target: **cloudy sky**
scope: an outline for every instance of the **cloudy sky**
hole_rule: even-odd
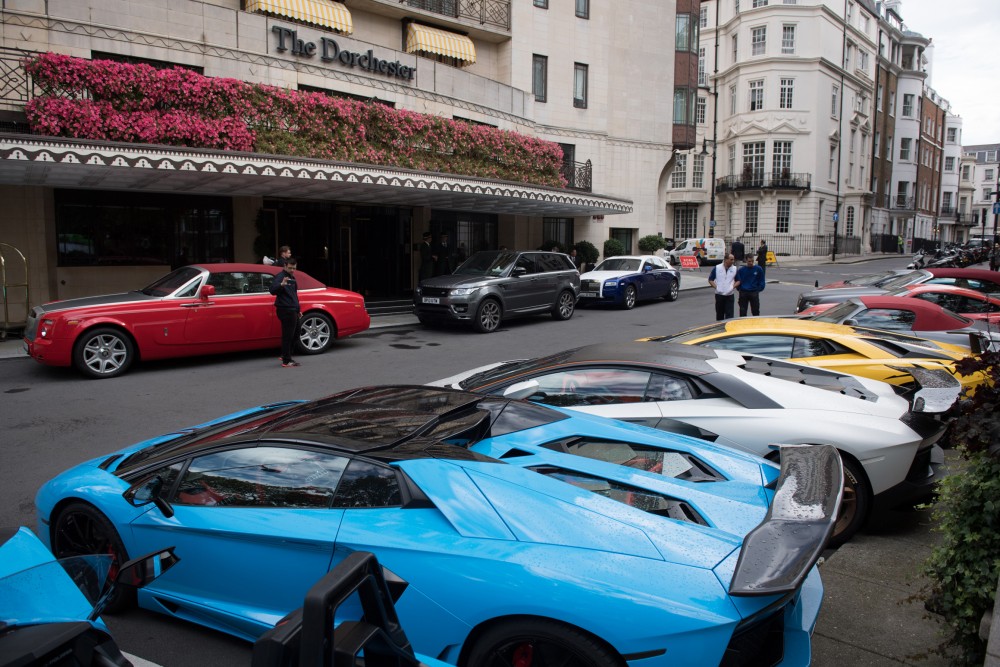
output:
[[[962,144],[967,145],[1000,143],[1000,3],[994,0],[903,0],[900,10],[904,22],[909,29],[932,39],[934,44],[931,86],[943,97],[951,103],[952,112],[963,117]]]

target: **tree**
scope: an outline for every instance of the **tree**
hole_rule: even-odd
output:
[[[598,249],[591,243],[587,241],[579,241],[573,246],[577,249],[578,258],[582,265],[592,266],[596,263],[599,257]]]
[[[624,245],[616,239],[611,238],[606,240],[603,247],[603,254],[605,259],[626,254],[626,251]]]
[[[663,238],[658,235],[647,235],[638,240],[638,247],[643,253],[652,254],[661,249],[665,248],[665,243]]]
[[[978,633],[980,621],[987,610],[992,610],[1000,569],[1000,413],[996,408],[1000,399],[1000,353],[990,352],[977,357],[971,355],[956,364],[959,373],[966,376],[980,371],[986,378],[972,395],[964,398],[957,406],[958,416],[951,422],[949,436],[964,459],[962,468],[941,481],[934,517],[942,537],[925,564],[925,571],[930,581],[930,589],[926,599],[926,608],[942,615],[949,632],[939,650],[942,654],[948,649],[957,649],[961,655],[954,656],[953,664],[983,665],[986,648]]]

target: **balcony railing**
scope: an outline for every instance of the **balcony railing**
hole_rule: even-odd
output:
[[[469,19],[476,21],[483,25],[495,26],[506,30],[510,30],[510,0],[402,0],[402,4],[419,9],[454,18]]]
[[[901,210],[914,210],[915,199],[911,196],[897,195],[892,197],[891,202],[891,208]]]
[[[783,171],[767,173],[747,173],[737,176],[726,176],[716,180],[716,193],[720,192],[757,189],[800,190],[811,190],[811,173],[792,173]]]
[[[592,192],[592,162],[588,160],[585,162],[564,162],[561,173],[567,182],[566,188],[588,192]]]
[[[943,217],[946,216],[951,217],[955,216],[956,212],[956,208],[953,206],[942,206],[939,215]]]

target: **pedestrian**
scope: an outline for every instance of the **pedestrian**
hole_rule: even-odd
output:
[[[898,234],[897,238],[898,248],[898,252],[899,254],[903,254],[904,244],[903,236]]]
[[[436,249],[436,253],[434,276],[451,274],[454,268],[452,264],[453,255],[453,251],[449,246],[449,235],[447,231],[442,231],[439,236],[439,242]]]
[[[707,281],[715,290],[715,301],[716,321],[734,317],[735,290],[740,286],[737,277],[737,272],[732,254],[727,254],[722,264],[712,268]]]
[[[273,264],[276,266],[282,267],[286,266],[292,254],[291,248],[287,245],[282,245],[279,249],[278,257],[274,260]]]
[[[764,271],[760,266],[755,264],[755,258],[752,254],[745,257],[745,266],[739,268],[737,272],[738,298],[739,313],[741,317],[747,316],[748,308],[753,316],[760,316],[760,293],[765,289],[766,283]]]
[[[281,357],[282,367],[296,367],[301,365],[292,359],[292,355],[300,314],[300,306],[297,294],[297,284],[294,276],[297,268],[297,259],[289,257],[285,261],[284,269],[274,276],[269,291],[276,297],[274,304],[277,316],[281,325]]]
[[[577,251],[575,247],[572,247],[569,252],[569,256],[575,268],[579,271],[581,270],[581,266],[579,258],[577,254]]]
[[[419,281],[432,277],[434,274],[436,261],[437,257],[432,246],[432,233],[429,231],[425,231],[422,236],[422,241],[419,248],[420,253],[419,276]]]
[[[738,237],[731,243],[731,252],[734,256],[735,262],[740,263],[745,260],[745,247]]]
[[[991,271],[997,271],[1000,266],[1000,243],[995,243],[989,255],[989,267]]]
[[[761,239],[756,252],[756,262],[762,272],[766,274],[767,259],[768,253],[768,247],[764,239]]]

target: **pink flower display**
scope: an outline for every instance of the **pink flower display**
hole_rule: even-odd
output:
[[[300,92],[225,78],[210,78],[182,68],[158,69],[148,65],[82,59],[48,52],[25,60],[24,67],[42,92],[24,107],[33,131],[53,136],[194,147],[294,156],[399,167],[490,178],[563,188],[566,182],[560,172],[562,152],[558,144],[514,132],[389,107],[379,104],[308,92]]]

